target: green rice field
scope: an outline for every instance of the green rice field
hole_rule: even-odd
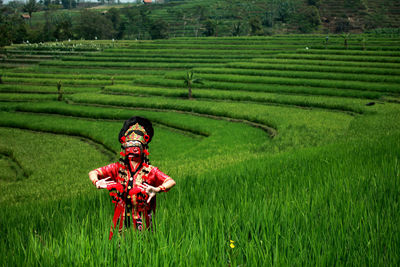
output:
[[[333,266],[398,266],[400,261],[400,38],[368,36],[368,42],[361,43],[363,36],[353,36],[346,49],[340,36],[331,36],[327,46],[322,35],[279,35],[270,37],[182,38],[148,41],[80,41],[11,46],[1,50],[0,75],[0,266]],[[113,214],[113,205],[107,191],[96,189],[88,178],[88,172],[117,160],[120,147],[118,136],[123,121],[134,115],[146,117],[154,123],[155,134],[150,146],[150,162],[172,177],[178,183],[171,191],[159,195],[153,231],[126,231],[109,241],[108,236]],[[193,98],[189,99],[184,79],[189,70],[202,82],[193,84]],[[57,84],[62,86],[59,94]]]

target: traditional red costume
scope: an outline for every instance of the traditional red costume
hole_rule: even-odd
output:
[[[169,190],[164,185],[173,180],[157,168],[149,164],[148,155],[148,144],[151,140],[154,132],[151,123],[146,119],[139,117],[133,117],[126,121],[120,133],[119,138],[121,145],[120,161],[94,170],[97,174],[98,180],[106,180],[106,187],[110,192],[112,201],[115,205],[113,220],[113,224],[110,233],[110,240],[119,220],[119,231],[121,231],[124,225],[129,228],[132,222],[135,229],[142,230],[144,221],[147,227],[152,226],[152,215],[155,211],[156,205],[156,198],[154,197],[148,202],[149,196],[143,186],[157,187],[160,192]]]

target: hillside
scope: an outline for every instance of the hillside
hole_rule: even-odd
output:
[[[162,40],[128,41],[72,41],[7,46],[2,55],[0,94],[0,266],[267,266],[271,265],[292,266],[395,266],[400,260],[400,215],[398,211],[400,190],[400,37],[352,34],[345,45],[343,35],[330,35],[327,43],[324,35],[297,34],[255,37],[185,37]],[[114,207],[107,191],[96,189],[88,179],[89,171],[117,160],[121,147],[117,136],[124,120],[134,115],[146,117],[154,123],[155,133],[149,149],[151,162],[178,182],[172,190],[158,195],[154,231],[124,231],[109,241],[108,236]],[[191,70],[202,83],[193,83],[191,99],[184,81]]]
[[[356,32],[360,32],[377,28],[400,28],[400,1],[380,0],[369,0],[365,1],[351,0],[322,0],[319,9],[323,26],[331,32],[341,32],[345,31]]]
[[[32,13],[32,19],[24,21],[16,15],[19,11],[14,11],[8,7],[3,9],[3,18],[0,23],[4,29],[0,37],[1,44],[21,43],[27,40],[35,43],[59,40],[98,39],[138,40],[161,39],[179,37],[194,37],[259,36],[268,36],[276,34],[313,33],[327,34],[338,33],[359,33],[363,32],[388,33],[399,35],[400,21],[400,5],[398,1],[392,0],[379,1],[375,0],[287,0],[283,1],[267,0],[242,1],[236,0],[222,0],[212,1],[188,0],[186,1],[173,1],[160,4],[137,4],[103,5],[92,8],[60,9],[43,10]]]

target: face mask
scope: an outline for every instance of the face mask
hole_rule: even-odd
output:
[[[136,159],[140,159],[143,152],[143,146],[140,142],[136,141],[129,141],[124,144],[125,150],[125,156],[129,158],[129,160]]]

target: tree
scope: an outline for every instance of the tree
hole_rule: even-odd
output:
[[[241,27],[241,23],[240,21],[238,22],[233,24],[232,33],[233,36],[238,36],[240,35]]]
[[[36,0],[29,0],[24,6],[24,11],[27,12],[28,12],[29,16],[32,17],[32,13],[38,10],[39,6],[37,5]]]
[[[192,99],[192,88],[193,84],[203,84],[201,80],[200,79],[195,77],[193,71],[189,71],[186,74],[185,78],[184,76],[184,85],[188,87],[188,98],[191,99]]]
[[[166,22],[162,20],[158,20],[156,21],[151,23],[149,32],[151,37],[151,39],[164,39],[168,37],[168,27]]]
[[[47,7],[49,7],[50,3],[51,5],[51,0],[44,0],[43,4]]]
[[[53,23],[52,18],[51,11],[46,11],[44,14],[44,23],[42,33],[43,31],[43,39],[45,42],[54,40],[54,36],[55,26]]]
[[[57,100],[60,101],[64,100],[63,99],[63,92],[61,87],[62,87],[61,79],[58,83],[57,81],[57,90],[58,96]]]
[[[201,5],[197,5],[199,6],[194,6],[194,7],[186,11],[186,14],[188,18],[191,18],[191,22],[193,27],[195,37],[198,37],[198,33],[202,25],[202,23],[208,16],[208,10],[205,6]]]
[[[119,10],[115,8],[110,8],[112,9],[109,9],[105,16],[108,19],[111,21],[115,32],[115,37],[118,39],[122,39],[124,33],[123,32],[125,29],[126,24],[122,23],[123,22],[120,15],[120,11]]]
[[[210,19],[208,19],[205,23],[205,28],[204,35],[207,36],[214,36],[216,32],[216,22],[214,20]]]
[[[91,39],[95,39],[96,36],[99,39],[110,39],[114,37],[115,32],[113,28],[112,22],[103,15],[97,12],[86,9],[81,12],[80,17],[77,25],[75,29],[76,34],[80,38]]]
[[[342,33],[341,37],[344,39],[344,45],[347,50],[348,48],[348,40],[350,37],[350,33]]]
[[[318,7],[321,5],[321,0],[308,0],[308,4],[311,5]]]
[[[263,35],[263,31],[261,22],[260,18],[256,17],[252,17],[251,19],[250,17],[249,23],[251,31],[251,35]]]
[[[6,7],[1,9],[0,16],[0,47],[14,43],[21,43],[27,39],[28,33],[26,28],[26,24],[20,16],[16,13],[12,12],[8,12]]]
[[[57,15],[53,17],[53,24],[55,27],[54,33],[53,34],[56,39],[61,40],[65,40],[69,39],[73,37],[72,20],[72,19],[69,13],[58,13]]]
[[[297,28],[300,32],[305,33],[310,33],[317,29],[320,24],[321,26],[321,22],[318,9],[314,6],[306,6],[298,11],[291,19],[291,23],[294,25],[297,25]]]
[[[150,20],[149,18],[150,12],[146,6],[141,6],[137,8],[130,8],[121,10],[123,15],[121,17],[127,20],[124,24],[125,31],[124,35],[131,39],[143,39],[148,37],[149,28],[150,24]]]
[[[61,2],[63,6],[64,9],[70,9],[75,8],[77,4],[75,0],[61,0]]]

